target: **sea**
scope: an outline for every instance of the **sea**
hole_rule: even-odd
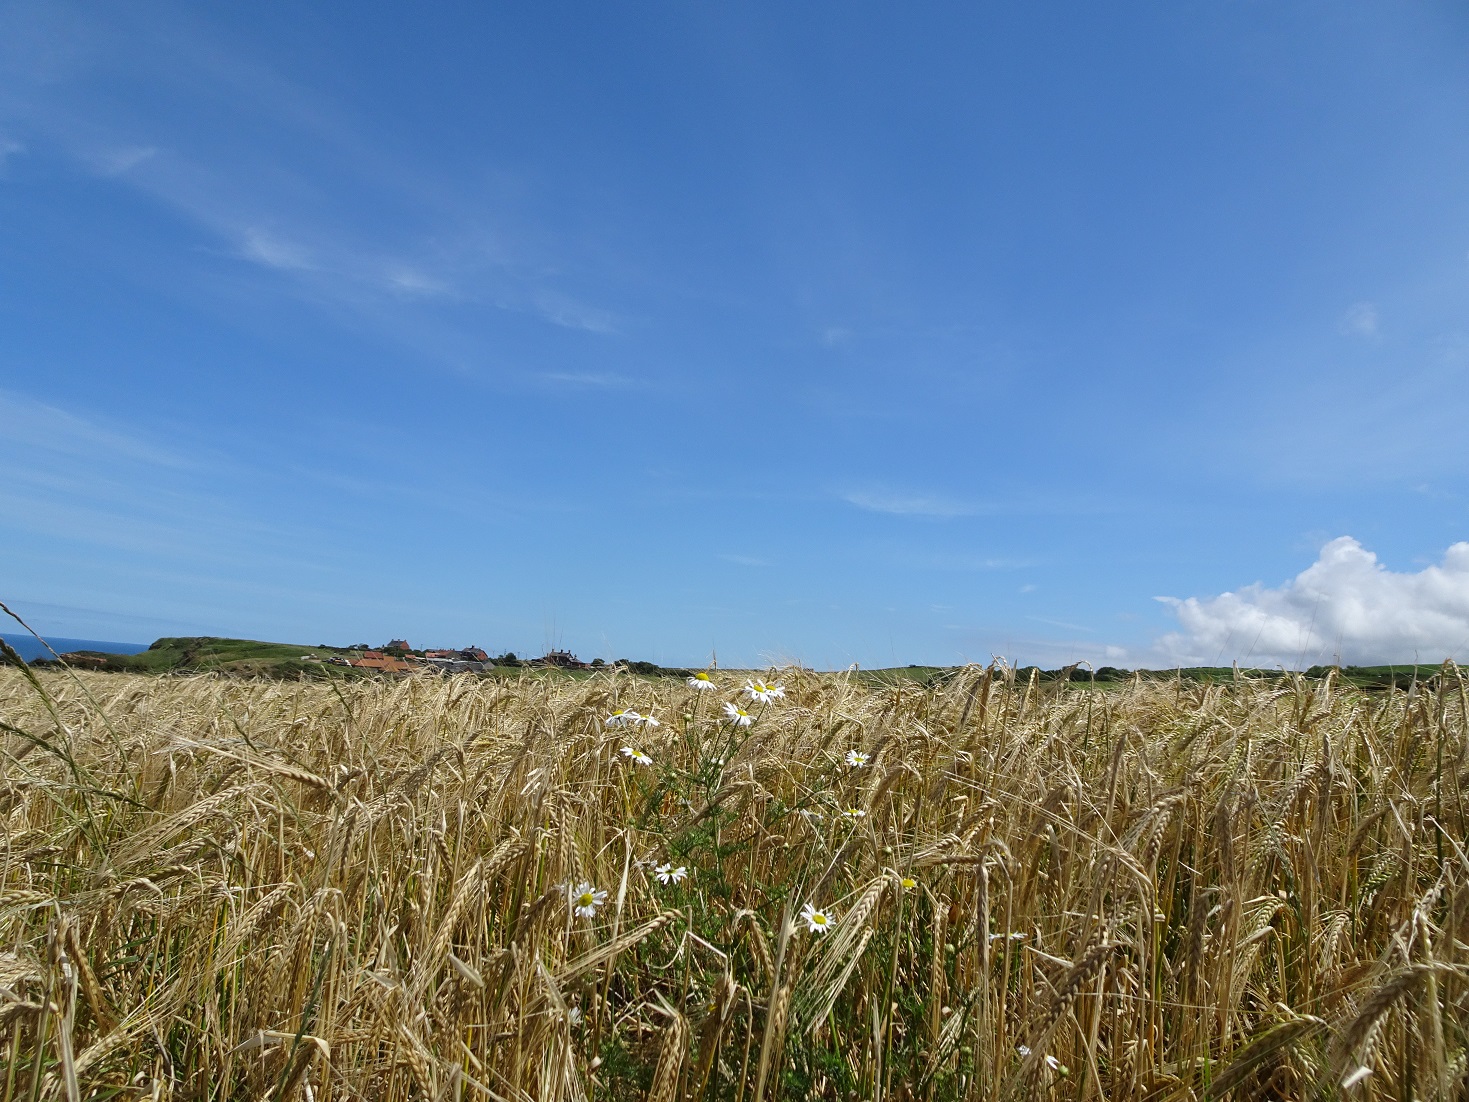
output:
[[[114,654],[135,654],[147,650],[151,644],[93,640],[59,637],[47,637],[46,642],[58,655],[73,651],[88,650]],[[49,651],[32,636],[0,632],[1,637],[28,663],[40,658],[51,658]]]

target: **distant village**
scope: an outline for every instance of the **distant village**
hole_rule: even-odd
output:
[[[351,653],[347,655],[333,655],[323,660],[328,664],[386,673],[401,674],[424,672],[454,673],[483,672],[498,667],[546,667],[570,670],[588,670],[604,667],[604,660],[596,659],[589,663],[583,662],[567,651],[553,649],[542,657],[531,659],[520,659],[513,653],[492,657],[484,650],[473,646],[460,649],[438,649],[414,650],[407,640],[396,639],[378,648],[363,645],[346,648]],[[314,659],[313,655],[302,659]]]

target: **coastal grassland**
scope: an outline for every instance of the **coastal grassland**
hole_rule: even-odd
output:
[[[1464,1098],[1469,956],[1466,685],[1452,666],[1432,683],[1374,693],[1293,676],[1225,684],[1133,680],[1102,692],[998,668],[967,668],[926,684],[785,672],[786,698],[752,708],[753,725],[734,727],[719,708],[743,683],[716,672],[717,693],[631,676],[328,682],[1,670],[0,1098],[328,1099],[1160,1099],[1337,1097]],[[797,919],[806,902],[833,916],[824,937]],[[657,716],[662,725],[607,726],[617,708]],[[606,899],[586,918],[570,906],[583,884]],[[689,870],[682,883],[659,883],[662,864]]]

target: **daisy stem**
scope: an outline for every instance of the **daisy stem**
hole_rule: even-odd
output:
[[[695,690],[692,710],[684,725],[685,747],[689,754],[688,761],[702,761],[701,748],[696,741],[699,718],[704,692]]]
[[[691,971],[693,960],[693,949],[691,945],[685,955],[683,981],[678,1010],[682,1013],[687,1013],[688,995],[691,983]],[[695,928],[693,918],[693,910],[691,905],[686,911],[686,938]]]

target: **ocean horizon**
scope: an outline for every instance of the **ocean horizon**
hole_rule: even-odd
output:
[[[86,650],[112,654],[135,654],[147,650],[151,644],[81,639],[55,636],[44,637],[47,645],[58,654]],[[0,633],[0,637],[8,644],[28,663],[38,659],[53,657],[47,648],[33,636],[9,633]]]

